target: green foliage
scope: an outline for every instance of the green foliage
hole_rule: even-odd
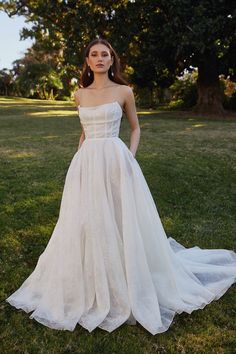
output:
[[[14,80],[12,73],[12,72],[6,69],[2,69],[1,71],[0,69],[0,95],[4,95],[6,96],[11,94],[14,90],[15,89]]]
[[[176,75],[180,75],[183,70],[198,66],[199,72],[199,78],[198,85],[209,87],[218,87],[218,75],[222,73],[226,75],[230,74],[234,80],[236,69],[235,53],[236,47],[236,17],[235,0],[208,0],[194,1],[190,0],[154,1],[147,0],[133,1],[126,0],[114,1],[109,0],[96,2],[88,1],[40,1],[30,0],[26,2],[22,0],[16,1],[9,0],[0,2],[7,13],[12,16],[16,14],[24,15],[28,20],[34,22],[31,30],[24,29],[21,34],[24,38],[28,36],[36,39],[40,49],[47,53],[55,51],[59,53],[57,65],[61,68],[66,66],[68,82],[72,77],[79,77],[81,72],[84,50],[89,41],[98,36],[106,38],[111,42],[120,55],[122,68],[129,68],[129,76],[132,83],[140,88],[148,88],[152,94],[158,87],[163,88],[169,87],[174,81]],[[221,105],[219,91],[215,90],[215,100],[212,100],[217,107]],[[68,95],[69,87],[67,86],[63,95]]]
[[[20,73],[15,81],[18,86],[19,90],[24,97],[31,97],[45,99],[53,99],[57,97],[59,90],[63,88],[63,86],[60,78],[56,71],[48,64],[44,63],[26,62],[22,68],[21,66]]]
[[[138,107],[149,108],[153,107],[154,105],[153,95],[149,88],[145,87],[142,87],[136,86],[132,89],[134,89],[135,97],[136,104]]]
[[[224,98],[223,104],[226,109],[234,111],[236,110],[236,92],[235,92],[230,96],[225,95]]]
[[[121,55],[122,61],[126,58],[125,63],[130,65],[136,69],[134,73],[138,85],[156,85],[157,81],[163,76],[162,80],[169,82],[171,75],[176,73],[176,69],[181,71],[190,65],[197,66],[209,51],[215,54],[221,64],[221,72],[235,69],[235,62],[232,54],[235,48],[235,5],[233,0],[212,1],[204,0],[195,3],[191,0],[177,0],[152,2],[148,0],[136,1],[125,0],[117,2],[111,1],[101,2],[94,4],[88,1],[75,2],[71,1],[44,2],[26,1],[4,1],[4,8],[10,15],[21,14],[27,17],[31,21],[35,21],[32,29],[23,31],[23,37],[31,36],[36,38],[37,42],[42,44],[45,50],[59,50],[63,48],[63,58],[65,62],[76,66],[81,63],[83,49],[89,41],[98,35],[108,38]]]
[[[193,71],[191,72],[186,72],[183,76],[179,77],[177,77],[174,83],[170,86],[170,90],[172,95],[172,98],[170,104],[169,103],[170,108],[177,109],[187,109],[191,108],[196,104],[197,100],[197,72]]]
[[[225,78],[223,74],[221,77],[221,82],[223,86],[224,90],[224,99],[223,104],[226,109],[232,110],[236,110],[236,82],[232,82],[234,81],[230,80],[230,77]]]

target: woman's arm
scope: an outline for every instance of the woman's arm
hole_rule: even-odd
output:
[[[82,144],[85,139],[85,135],[84,130],[82,125],[82,131],[79,141],[78,150],[79,150]]]
[[[78,150],[79,150],[82,144],[85,139],[85,134],[84,129],[81,123],[82,131],[79,141]],[[80,103],[79,96],[79,90],[77,90],[74,95],[75,102],[76,104],[77,109]]]
[[[125,96],[124,109],[130,124],[131,129],[130,142],[130,150],[134,156],[134,158],[139,144],[141,131],[140,130],[139,121],[137,116],[135,102],[134,95],[132,90],[133,89],[126,85],[125,90]]]

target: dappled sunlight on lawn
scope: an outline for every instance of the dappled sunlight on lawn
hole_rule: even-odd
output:
[[[27,116],[37,117],[50,116],[48,117],[55,116],[74,116],[76,115],[76,111],[62,110],[46,110],[48,111],[40,112],[29,112],[28,111]]]
[[[171,229],[174,225],[174,220],[171,218],[166,216],[162,216],[162,221],[165,228],[166,229]]]
[[[137,109],[137,114],[140,115],[148,115],[160,113],[160,110],[143,110]]]
[[[50,104],[46,105],[36,104],[28,104],[27,102],[27,109],[30,110],[34,109],[41,110],[45,108],[47,109],[51,107],[53,107],[54,110],[56,108],[61,109],[63,108],[63,105],[54,105]],[[15,108],[13,109],[21,108],[25,109],[26,104],[24,103],[15,103],[8,105],[10,104],[0,102],[0,107],[3,106],[1,107],[5,109],[8,108],[10,109]],[[71,109],[77,109],[73,106],[72,107],[71,105]],[[67,109],[70,108],[70,106],[68,106]]]
[[[61,195],[61,191],[54,191],[56,192],[45,195],[37,197],[37,200],[41,202],[42,203],[48,203],[52,201],[56,201],[60,199]]]
[[[0,97],[0,105],[8,105],[11,107],[17,105],[21,106],[22,105],[26,106],[31,105],[39,106],[41,107],[56,106],[58,107],[67,105],[68,106],[73,106],[74,101],[64,101],[46,100],[34,99],[15,97]]]
[[[34,249],[40,249],[41,245],[39,241],[30,243],[30,240],[34,240],[42,235],[43,248],[46,244],[44,246],[44,239],[49,239],[56,221],[52,219],[47,221],[48,222],[42,223],[42,222],[38,224],[36,223],[27,227],[17,230],[17,233],[7,232],[4,235],[4,239],[2,240],[2,244],[4,247],[5,251],[7,251],[11,254],[17,254],[20,258],[25,251],[28,255],[29,250]],[[38,257],[38,253],[35,256],[36,260]],[[33,264],[35,262],[32,260]]]
[[[37,206],[40,201],[40,205],[42,203],[46,204],[52,202],[52,201],[56,201],[60,198],[61,194],[61,191],[55,191],[55,192],[44,195],[36,196],[18,200],[18,201],[13,204],[9,205],[6,204],[5,207],[8,208],[8,212],[13,205],[13,207],[12,211],[14,208],[18,208],[22,209],[27,208],[37,207]]]
[[[104,346],[96,340],[83,351],[76,343],[78,331],[69,335],[72,340],[68,345],[68,334],[60,334],[63,338],[59,344],[57,335],[35,323],[28,322],[28,316],[21,311],[14,311],[3,300],[20,286],[33,269],[49,241],[58,220],[65,178],[79,139],[81,129],[76,109],[71,102],[52,102],[24,99],[0,99],[0,138],[1,142],[0,153],[1,164],[0,171],[0,215],[1,221],[0,256],[1,282],[0,295],[2,302],[0,321],[5,327],[2,353],[10,354],[17,352],[50,352],[61,354],[67,345],[69,352],[84,352],[108,353]],[[220,248],[235,249],[236,245],[234,221],[236,217],[235,210],[234,186],[236,161],[235,146],[235,121],[207,120],[190,112],[164,111],[138,107],[137,111],[142,131],[136,157],[149,187],[165,230],[167,237],[173,237],[188,248],[196,245],[206,248]],[[207,309],[189,315],[183,314],[175,319],[176,326],[167,333],[158,335],[160,343],[155,340],[151,344],[147,334],[143,332],[141,340],[140,353],[166,352],[174,354],[180,351],[188,353],[227,353],[234,347],[234,320],[236,308],[232,299],[235,295],[235,287],[218,302],[209,305]],[[130,140],[130,125],[126,116],[121,124],[119,137],[129,146]],[[131,337],[124,354],[136,352]],[[141,328],[135,328],[136,333],[131,333],[138,338]],[[124,325],[121,336],[127,334],[127,329]],[[111,350],[120,354],[119,347]],[[29,349],[26,345],[27,341],[33,345]],[[16,336],[17,332],[20,336],[18,343]]]
[[[14,150],[11,150],[1,149],[0,152],[2,156],[5,156],[11,159],[29,158],[31,158],[37,156],[35,152],[26,151],[22,151],[18,152]]]
[[[187,127],[186,126],[185,131],[192,131],[196,128],[203,128],[208,126],[208,124],[204,124],[198,123],[199,124],[194,124],[189,127]]]
[[[145,150],[142,154],[142,157],[146,162],[150,159],[154,157],[157,157],[158,156],[158,152],[149,151],[145,152]]]
[[[2,242],[2,247],[4,247],[4,250],[10,250],[11,254],[13,251],[15,255],[16,254],[19,252],[21,245],[21,244],[20,240],[15,237],[15,234],[12,234],[11,232],[9,233],[5,233]]]
[[[207,124],[197,124],[193,125],[194,128],[198,128],[207,126]]]
[[[46,139],[57,139],[61,137],[59,136],[44,136],[41,138]]]
[[[9,156],[9,157],[14,159],[21,158],[31,158],[36,156],[36,154],[32,152],[18,152],[20,153],[16,153]]]

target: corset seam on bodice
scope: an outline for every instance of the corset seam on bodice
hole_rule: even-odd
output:
[[[81,124],[84,130],[86,139],[93,138],[103,138],[118,137],[119,133],[120,125],[123,111],[118,101],[113,102],[96,106],[86,107],[82,107],[78,106],[79,116]]]

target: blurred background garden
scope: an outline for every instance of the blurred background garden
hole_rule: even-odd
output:
[[[110,1],[73,1],[69,0],[39,1],[0,1],[0,9],[11,17],[24,16],[28,25],[21,32],[21,39],[29,38],[34,41],[23,56],[15,59],[11,68],[0,68],[0,94],[6,96],[14,96],[40,99],[71,100],[74,92],[79,84],[84,56],[84,50],[89,41],[100,36],[110,41],[120,57],[120,64],[126,78],[134,89],[138,106],[145,108],[156,108],[162,106],[168,109],[191,110],[203,114],[225,114],[224,110],[232,111],[236,109],[236,90],[235,75],[236,58],[235,1],[211,1],[207,0],[196,2],[188,0],[156,1],[145,0],[139,1],[132,0]]]
[[[57,220],[66,173],[72,158],[77,149],[81,128],[73,97],[80,81],[85,46],[93,39],[99,36],[107,39],[118,53],[122,70],[134,91],[141,130],[141,137],[136,157],[150,188],[166,232],[186,247],[221,248],[236,250],[236,110],[236,12],[235,1],[217,0],[165,0],[161,1],[133,0],[114,1],[68,0],[9,0],[0,2],[0,15],[9,16],[13,25],[16,18],[24,18],[27,24],[21,31],[21,38],[32,42],[22,55],[16,56],[9,67],[0,67],[0,354],[234,354],[236,346],[236,289],[233,285],[219,301],[215,301],[202,310],[177,315],[167,332],[152,337],[139,323],[135,326],[123,325],[110,334],[98,328],[91,333],[78,325],[73,332],[52,330],[29,318],[29,314],[11,307],[5,300],[30,275],[49,240]],[[123,116],[120,132],[121,139],[129,146],[129,123]],[[0,23],[6,46],[9,39],[6,31]],[[0,64],[4,54],[4,45],[0,52]]]

